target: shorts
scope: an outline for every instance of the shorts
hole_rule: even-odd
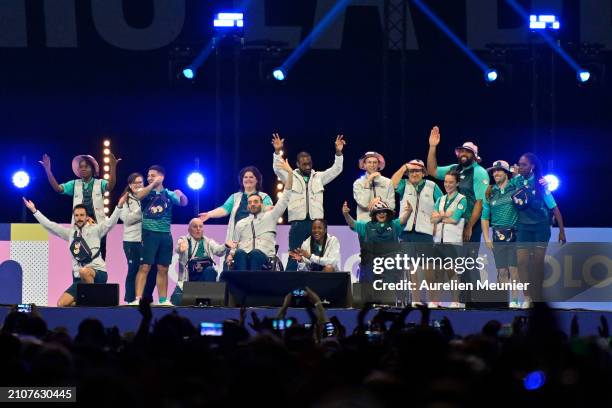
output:
[[[106,271],[95,270],[94,283],[103,284],[107,282],[108,276]],[[81,282],[81,278],[73,278],[73,282],[71,286],[64,291],[76,299],[77,297],[77,285]]]
[[[551,230],[550,226],[547,222],[546,224],[518,224],[517,235],[517,246],[519,249],[524,248],[531,248],[535,247],[542,248],[547,248],[551,235]]]
[[[516,233],[513,241],[500,241],[494,232],[493,237],[494,246],[493,244],[493,252],[495,263],[497,269],[505,269],[509,267],[517,267],[517,260],[516,251],[517,247],[516,242]]]
[[[173,246],[172,235],[167,232],[156,232],[143,229],[142,234],[143,248],[141,264],[169,266],[172,261],[172,254]]]

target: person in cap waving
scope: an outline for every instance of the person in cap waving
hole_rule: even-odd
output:
[[[370,221],[358,220],[354,220],[350,214],[350,209],[347,202],[345,201],[342,208],[343,215],[348,226],[358,234],[361,248],[360,282],[373,282],[373,277],[372,262],[375,257],[382,257],[396,253],[397,248],[391,248],[381,244],[398,243],[401,234],[412,212],[412,208],[408,202],[399,217],[394,219],[395,212],[387,206],[387,204],[381,201],[375,204],[370,212]]]
[[[393,174],[392,179],[396,191],[400,197],[400,213],[403,209],[405,203],[409,203],[414,210],[411,214],[405,228],[400,237],[400,241],[408,243],[408,251],[411,256],[431,256],[433,241],[433,226],[431,218],[435,203],[443,194],[437,184],[429,180],[425,180],[426,168],[422,160],[414,159],[404,165]],[[412,291],[412,301],[416,304],[420,303],[420,291]],[[419,280],[417,270],[410,274],[411,281],[418,286]]]
[[[104,192],[111,192],[114,188],[116,181],[116,171],[117,163],[122,159],[116,159],[112,152],[109,156],[109,177],[107,180],[98,178],[100,168],[98,163],[95,158],[90,155],[78,155],[73,158],[72,163],[72,169],[77,179],[70,180],[61,184],[57,182],[51,168],[51,159],[46,153],[39,162],[43,167],[46,173],[49,183],[56,192],[73,197],[73,207],[81,203],[87,210],[87,215],[98,224],[104,221],[106,217],[104,210]],[[106,237],[104,237],[101,246],[101,257],[105,260],[106,250]],[[74,221],[74,215],[71,220]]]
[[[498,281],[504,283],[514,281],[519,281],[516,253],[516,238],[518,215],[512,197],[517,189],[515,185],[511,184],[512,173],[509,165],[506,161],[498,160],[487,170],[492,176],[496,184],[491,188],[490,193],[483,203],[483,209],[481,220],[484,240],[488,248],[492,250],[498,274]],[[518,290],[513,289],[511,293],[511,300],[508,307],[517,308],[521,306],[518,300]],[[488,226],[492,227],[493,238],[491,239]]]
[[[385,203],[390,209],[395,210],[395,195],[393,183],[389,178],[382,176],[380,172],[384,169],[385,165],[384,157],[379,153],[371,151],[364,154],[359,161],[359,168],[367,172],[356,180],[353,185],[353,195],[357,205],[357,220],[363,220],[368,221],[370,218],[370,210],[376,204],[381,201]]]

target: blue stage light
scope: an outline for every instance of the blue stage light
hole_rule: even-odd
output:
[[[579,82],[584,83],[590,80],[591,76],[591,75],[590,71],[586,70],[579,70],[577,74],[577,78]]]
[[[203,186],[205,182],[204,176],[199,172],[193,172],[188,176],[187,181],[187,183],[189,187],[193,190],[200,190]]]
[[[498,71],[495,69],[488,69],[485,73],[485,80],[488,82],[493,82],[497,80],[499,76]]]
[[[195,76],[195,70],[191,67],[187,67],[183,69],[182,73],[185,78],[189,79],[193,79]]]
[[[14,186],[21,189],[26,187],[29,185],[30,179],[29,175],[26,171],[20,170],[13,174],[12,179]]]
[[[226,12],[216,13],[216,18],[214,19],[213,26],[218,29],[226,29],[237,28],[241,29],[244,28],[244,14],[242,13]]]
[[[273,72],[273,76],[276,80],[281,81],[285,80],[286,76],[286,73],[284,69],[282,68],[275,68]]]
[[[555,30],[560,30],[560,22],[555,15],[529,15],[529,28],[533,30],[544,30],[548,29]]]
[[[543,371],[537,371],[528,373],[523,379],[523,385],[525,389],[531,391],[536,390],[540,388],[544,385],[546,381],[546,377]]]
[[[544,178],[547,182],[547,189],[552,192],[558,189],[560,182],[559,178],[556,175],[552,174],[548,174],[544,176]]]

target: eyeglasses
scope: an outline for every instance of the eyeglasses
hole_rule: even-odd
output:
[[[420,169],[410,169],[409,168],[408,173],[413,174],[417,173],[421,173],[423,171]]]

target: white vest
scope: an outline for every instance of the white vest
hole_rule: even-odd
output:
[[[455,243],[462,244],[463,240],[463,234],[465,219],[461,218],[457,224],[446,224],[441,222],[436,224],[434,242],[439,243]],[[446,211],[456,211],[458,205],[464,197],[461,193],[457,193],[457,195]],[[440,200],[437,210],[438,212],[443,211],[445,206],[448,195],[444,195]]]
[[[413,231],[413,225],[416,232],[433,235],[434,226],[431,222],[431,216],[434,209],[435,202],[434,197],[435,183],[429,180],[425,180],[425,184],[418,197],[416,189],[407,179],[403,196],[400,201],[400,214],[403,213],[407,201],[409,202],[413,210],[406,225],[405,231]],[[416,215],[416,224],[413,223]]]
[[[104,207],[102,189],[102,179],[94,179],[92,190],[92,202],[96,218],[96,221],[98,224],[102,222],[107,218],[104,212]],[[79,204],[83,204],[83,188],[84,182],[80,179],[75,180],[73,195],[73,207]],[[74,218],[72,215],[72,223],[74,223]]]
[[[235,217],[241,201],[244,192],[240,191],[233,194],[233,198],[234,198],[232,210],[229,217],[229,221],[226,234],[226,238],[224,244],[229,241],[232,240],[234,232],[235,226]],[[225,256],[222,256],[219,263],[216,266],[217,271],[221,274],[225,260]],[[267,193],[262,192],[258,192],[258,194],[261,198],[263,203],[264,198],[268,197]]]

